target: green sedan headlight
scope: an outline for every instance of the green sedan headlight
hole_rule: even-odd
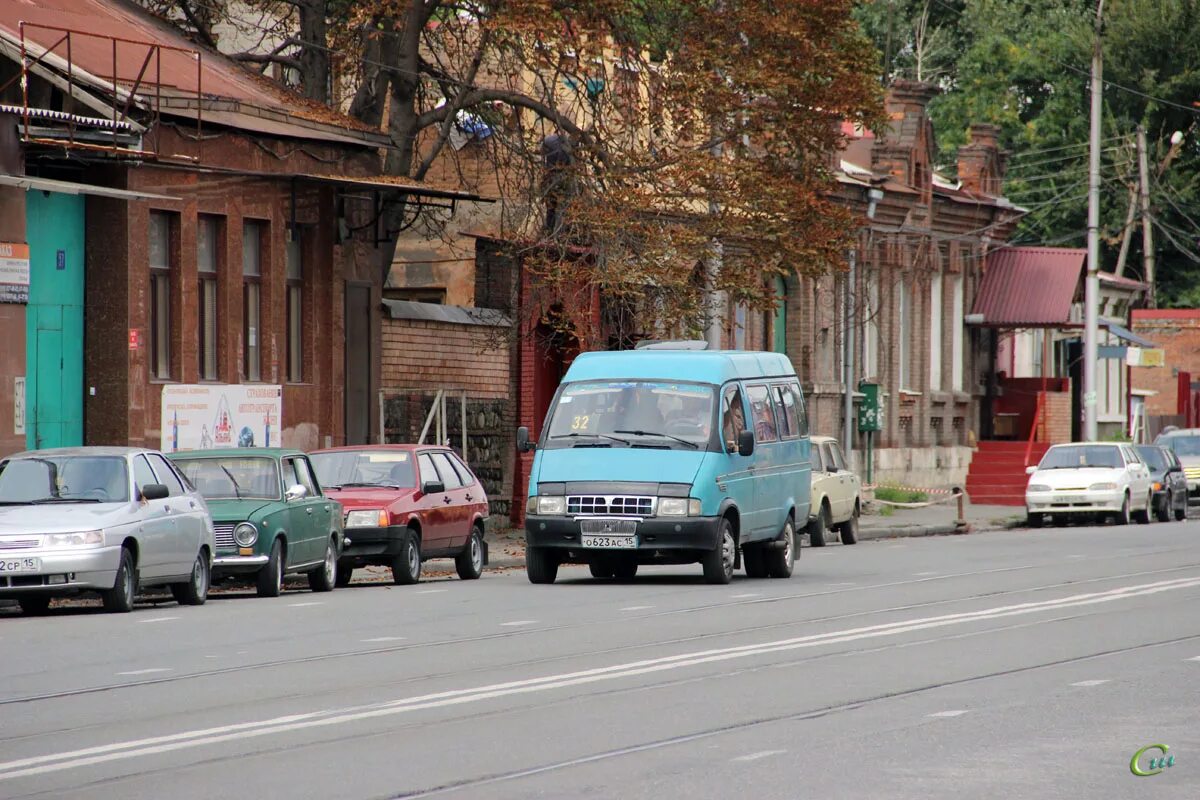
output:
[[[235,527],[234,532],[234,538],[236,543],[241,547],[250,547],[255,543],[258,537],[258,531],[256,526],[249,522],[242,522]]]

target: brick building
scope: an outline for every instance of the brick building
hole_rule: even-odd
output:
[[[1179,426],[1188,425],[1189,415],[1188,407],[1199,388],[1191,385],[1200,381],[1200,309],[1138,309],[1133,311],[1132,328],[1135,333],[1151,341],[1164,352],[1164,367],[1132,367],[1132,386],[1145,394],[1146,411],[1153,422],[1151,432],[1159,425],[1173,424]],[[1189,418],[1194,420],[1197,415],[1193,410]]]
[[[33,6],[0,5],[0,145],[5,146],[0,201],[28,224],[0,230],[5,241],[27,243],[32,253],[27,302],[3,306],[0,334],[24,343],[24,358],[0,359],[0,380],[26,383],[26,434],[0,438],[5,450],[85,443],[160,444],[160,400],[165,386],[251,384],[282,387],[282,444],[308,448],[373,440],[379,435],[380,336],[383,269],[377,209],[386,197],[474,197],[377,177],[386,136],[298,97],[214,52],[203,50],[126,0],[48,0]]]

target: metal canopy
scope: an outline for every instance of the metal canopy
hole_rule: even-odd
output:
[[[44,178],[25,176],[0,175],[0,185],[16,187],[26,189],[72,195],[89,195],[128,200],[158,200],[177,201],[181,198],[158,194],[126,190],[81,183]]]

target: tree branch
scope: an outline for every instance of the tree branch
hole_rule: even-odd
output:
[[[194,28],[197,34],[204,44],[214,49],[218,49],[217,43],[207,23],[199,17],[191,6],[189,0],[177,0],[177,4],[190,25]]]
[[[446,104],[448,111],[442,122],[437,139],[413,175],[416,180],[422,180],[445,145],[453,128],[464,97],[468,91],[467,87],[473,86],[491,39],[491,31],[485,28],[482,33],[470,66],[460,88]]]
[[[297,58],[275,54],[238,53],[231,56],[234,60],[247,63],[266,64],[279,64],[293,69],[300,70],[301,66],[300,62]]]

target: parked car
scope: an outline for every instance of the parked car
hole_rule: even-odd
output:
[[[1027,520],[1032,527],[1039,527],[1049,514],[1060,523],[1072,515],[1112,516],[1117,524],[1128,524],[1131,516],[1142,524],[1150,522],[1153,509],[1153,491],[1149,468],[1131,445],[1112,443],[1077,443],[1055,445],[1048,449],[1038,466],[1027,468],[1030,476],[1026,492]]]
[[[260,597],[274,597],[281,594],[284,574],[305,572],[312,591],[331,591],[337,583],[337,562],[343,546],[343,523],[341,506],[323,493],[306,454],[293,450],[274,448],[233,448],[217,450],[190,451],[170,454],[173,461],[207,501],[213,517],[216,537],[216,557],[213,563],[213,577],[216,581],[236,576],[253,577]]]
[[[15,598],[25,613],[43,613],[53,597],[87,591],[99,592],[106,611],[130,612],[139,588],[166,585],[180,604],[203,605],[208,595],[214,546],[213,523],[203,498],[191,489],[162,454],[152,450],[110,447],[82,447],[23,452],[0,460],[0,598]]]
[[[796,556],[795,525],[808,519],[811,496],[808,428],[802,391],[790,361],[782,354],[759,352],[711,352],[665,346],[637,351],[584,353],[573,360],[552,402],[538,443],[531,442],[527,428],[518,429],[518,448],[536,451],[529,480],[525,527],[527,574],[532,583],[554,583],[560,563],[587,563],[594,577],[632,579],[641,564],[701,564],[708,583],[729,584],[739,559],[750,577],[790,578]]]
[[[851,545],[857,542],[858,523],[861,510],[861,482],[859,476],[847,468],[843,453],[837,439],[825,436],[812,436],[810,456],[812,471],[812,482],[810,512],[807,528],[811,547],[821,547],[825,545],[827,531],[832,530],[838,533],[843,544]]]
[[[1155,444],[1165,447],[1174,453],[1182,465],[1187,482],[1187,495],[1189,504],[1200,504],[1200,428],[1166,430],[1156,438]]]
[[[412,445],[383,445],[327,449],[311,453],[311,460],[321,483],[345,508],[346,544],[338,564],[338,586],[349,584],[354,569],[368,565],[390,566],[395,585],[415,584],[420,578],[422,561],[437,558],[454,558],[458,577],[468,580],[479,578],[487,561],[487,547],[484,537],[484,522],[488,512],[488,498],[479,479],[457,454],[447,448]]]
[[[1176,521],[1183,521],[1187,516],[1188,502],[1187,495],[1188,491],[1187,482],[1182,464],[1172,451],[1159,445],[1139,445],[1134,448],[1150,470],[1152,483],[1154,512],[1159,521],[1169,521],[1173,516]]]

